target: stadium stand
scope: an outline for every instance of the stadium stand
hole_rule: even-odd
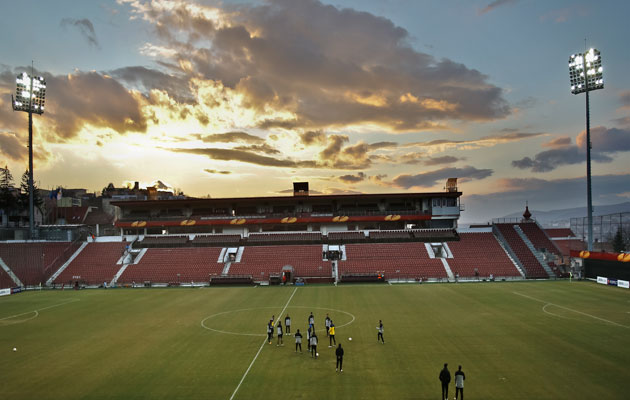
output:
[[[458,236],[456,230],[452,229],[425,229],[421,230],[413,230],[412,234],[414,238],[424,241],[438,241],[457,240]]]
[[[259,246],[245,247],[240,262],[231,264],[229,271],[229,275],[250,275],[257,279],[263,276],[267,277],[271,274],[276,274],[281,273],[283,266],[289,265],[293,267],[295,277],[332,277],[332,269],[330,261],[322,261],[322,245],[293,245],[289,246]]]
[[[4,270],[4,269],[0,268],[0,289],[2,289],[11,288],[15,286],[15,284],[11,278]]]
[[[118,283],[140,283],[146,281],[158,283],[203,282],[208,283],[211,275],[217,275],[222,273],[224,263],[217,263],[222,247],[197,247],[195,248],[184,248],[148,249],[138,264],[130,264],[118,279]]]
[[[55,284],[68,284],[77,281],[90,285],[96,285],[111,281],[116,273],[122,267],[116,263],[122,256],[125,250],[126,242],[110,242],[106,243],[89,243],[68,266],[54,281]]]
[[[381,240],[385,239],[386,240],[408,240],[412,237],[410,231],[398,230],[392,230],[390,231],[370,231],[369,234],[370,239]]]
[[[549,238],[545,232],[537,223],[533,222],[526,222],[518,224],[521,228],[530,241],[534,244],[535,248],[539,250],[544,248],[547,251],[556,255],[560,256],[562,255],[560,251],[556,246]]]
[[[247,243],[270,243],[295,242],[310,243],[321,242],[322,237],[320,232],[293,232],[289,233],[250,233],[247,239]]]
[[[214,234],[212,235],[196,235],[194,239],[192,240],[192,244],[196,246],[213,245],[238,245],[241,239],[241,235],[239,234],[232,235],[226,234]]]
[[[53,265],[60,265],[69,258],[72,252],[67,250],[71,247],[78,248],[78,244],[72,244],[69,242],[37,242],[33,243],[0,243],[0,256],[11,270],[21,281],[25,286],[35,286],[45,282],[54,272]]]
[[[328,232],[327,236],[329,243],[349,243],[364,242],[366,241],[366,237],[363,231],[331,231],[333,232]]]
[[[188,236],[146,236],[140,241],[135,243],[134,246],[145,247],[162,247],[181,246],[185,245],[188,241]]]
[[[460,241],[449,242],[448,245],[454,258],[448,258],[448,263],[453,273],[458,275],[462,278],[471,277],[488,278],[491,274],[495,277],[521,277],[520,273],[514,264],[510,259],[493,234],[489,232],[482,232],[478,233],[459,233]]]
[[[570,228],[548,228],[544,229],[545,232],[549,238],[562,238],[575,237],[575,235]]]
[[[517,258],[521,262],[526,274],[526,278],[548,278],[550,277],[516,231],[513,226],[519,224],[505,223],[499,223],[495,225]]]
[[[345,246],[347,260],[339,262],[338,270],[342,276],[346,275],[368,273],[382,273],[387,277],[392,278],[396,277],[408,279],[447,278],[447,273],[440,259],[430,259],[424,244],[420,242],[409,242],[407,243],[384,243],[362,244],[349,244]]]

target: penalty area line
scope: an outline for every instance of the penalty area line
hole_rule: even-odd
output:
[[[544,303],[543,311],[545,311],[544,309],[547,305],[551,305],[569,311],[589,317],[597,320],[628,329],[630,329],[630,326],[628,326],[621,324],[599,317],[586,313],[576,310],[560,305],[559,305],[542,300],[517,292],[512,292],[515,294],[539,302]]]
[[[267,338],[265,338],[258,351],[245,372],[236,388],[232,394],[229,400],[233,400],[241,385],[251,369],[257,358],[261,352],[264,347],[265,343],[267,342]],[[280,319],[286,309],[291,301],[298,288],[296,287],[279,315],[278,319],[274,325],[275,326]]]

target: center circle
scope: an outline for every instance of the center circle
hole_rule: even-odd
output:
[[[248,336],[267,337],[266,333],[253,333],[237,332],[219,329],[213,327],[206,322],[208,321],[226,314],[244,312],[257,310],[272,309],[276,310],[280,307],[255,307],[253,308],[248,308],[226,311],[210,315],[201,320],[201,327],[208,330],[220,333],[233,335]],[[287,308],[287,310],[296,309],[325,310],[332,312],[344,314],[350,317],[350,321],[340,325],[335,325],[336,328],[341,328],[352,324],[356,318],[353,314],[346,311],[331,308],[321,307],[292,306]],[[316,332],[325,332],[325,328],[321,329],[316,329]],[[295,326],[294,321],[292,317],[292,326]]]

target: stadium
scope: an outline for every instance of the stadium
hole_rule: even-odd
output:
[[[630,79],[626,34],[630,2],[617,0],[587,5],[568,0],[529,2],[514,0],[425,1],[330,0],[38,0],[5,2],[0,19],[0,393],[6,399],[274,399],[465,399],[626,399],[630,350]]]
[[[520,397],[582,397],[583,393],[597,393],[598,398],[623,398],[624,363],[628,356],[627,291],[592,282],[627,286],[627,255],[582,251],[584,243],[567,229],[543,229],[526,210],[521,219],[461,229],[457,227],[460,208],[456,179],[450,179],[444,192],[360,195],[309,195],[307,182],[294,183],[294,196],[277,197],[116,201],[118,236],[96,236],[90,226],[71,226],[73,241],[9,241],[0,243],[0,281],[3,292],[0,331],[5,354],[2,359],[3,391],[15,398],[124,398],[180,397],[185,398],[267,398],[285,395],[307,398],[345,396],[353,398],[405,398],[416,392],[419,398],[435,397],[438,367],[448,361],[452,372],[462,363],[469,380],[467,395],[484,398]],[[293,349],[293,336],[286,334],[282,345],[274,338],[267,343],[264,327],[271,318],[282,323],[290,314],[293,330],[307,331],[307,314],[314,312],[320,344],[317,359]],[[323,318],[330,315],[337,328],[335,345],[342,343],[346,354],[343,376],[333,375],[335,346],[329,347]],[[383,319],[385,344],[377,341],[374,327]]]

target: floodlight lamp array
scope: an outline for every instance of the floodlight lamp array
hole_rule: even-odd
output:
[[[42,76],[32,77],[26,73],[18,75],[16,81],[16,94],[13,103],[13,109],[16,111],[22,111],[29,112],[29,102],[30,104],[32,113],[43,114],[44,110],[46,87],[46,82]]]
[[[586,91],[588,86],[588,90],[590,91],[604,88],[603,73],[600,52],[596,49],[591,48],[588,52],[574,54],[569,57],[569,72],[571,88],[571,93],[578,94]]]

